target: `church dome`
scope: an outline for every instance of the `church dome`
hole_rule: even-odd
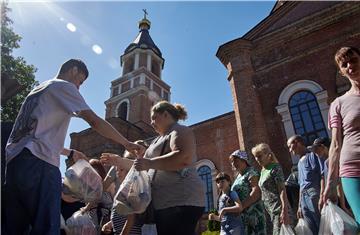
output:
[[[156,45],[152,39],[149,33],[150,25],[151,27],[151,22],[147,19],[146,18],[146,14],[145,14],[143,19],[139,22],[139,33],[133,42],[125,49],[125,53],[124,54],[130,53],[132,51],[137,48],[146,49],[150,49],[161,58],[162,58],[162,54],[160,50]]]

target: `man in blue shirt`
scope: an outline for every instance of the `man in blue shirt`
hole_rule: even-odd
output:
[[[303,218],[307,223],[314,234],[318,234],[320,221],[320,212],[318,208],[318,204],[320,195],[320,187],[321,175],[322,167],[318,157],[314,153],[308,152],[303,139],[300,135],[296,135],[289,138],[287,142],[288,147],[290,152],[291,153],[300,157],[298,164],[298,181],[300,186],[299,197],[299,204],[297,214],[298,218]]]

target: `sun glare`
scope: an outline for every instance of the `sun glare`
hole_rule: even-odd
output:
[[[69,31],[74,32],[76,31],[76,26],[75,25],[71,23],[67,23],[67,25],[66,26]]]
[[[98,54],[102,54],[102,48],[98,45],[96,44],[92,46],[92,50],[97,54],[100,55]]]

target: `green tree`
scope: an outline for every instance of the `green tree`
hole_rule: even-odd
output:
[[[3,1],[1,4],[1,77],[4,77],[16,79],[24,88],[21,92],[19,92],[11,98],[5,103],[1,105],[1,122],[14,122],[22,103],[27,95],[38,82],[35,79],[35,73],[37,69],[32,65],[27,64],[23,57],[15,57],[12,55],[13,49],[20,48],[19,44],[21,37],[13,31],[12,26],[11,28],[12,21],[7,14],[11,9],[7,7],[7,3]]]

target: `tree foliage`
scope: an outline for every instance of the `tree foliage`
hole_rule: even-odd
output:
[[[5,103],[1,105],[1,122],[14,122],[22,103],[27,95],[38,82],[35,79],[35,73],[37,69],[32,65],[27,64],[23,57],[14,57],[12,54],[13,50],[20,47],[19,43],[21,39],[21,36],[15,33],[11,27],[12,21],[7,14],[11,9],[7,7],[7,3],[3,1],[1,4],[1,76],[4,77],[16,79],[20,84],[24,86],[23,90],[11,98]]]

